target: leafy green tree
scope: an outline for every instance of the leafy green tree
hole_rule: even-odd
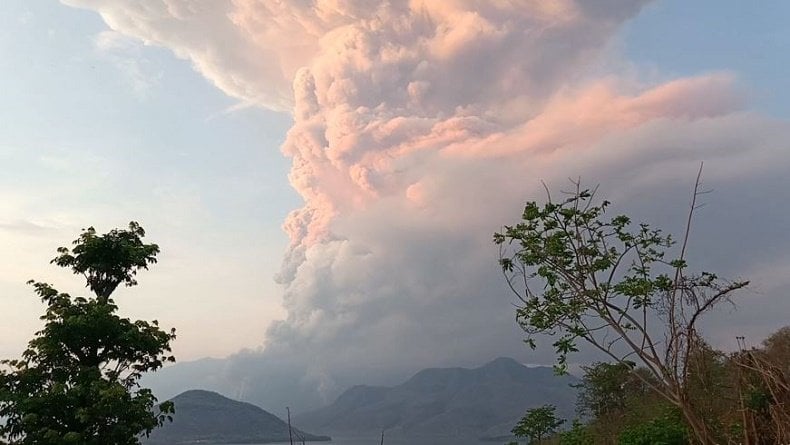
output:
[[[625,389],[633,379],[634,364],[624,363],[595,363],[589,366],[583,366],[584,375],[581,382],[574,386],[579,389],[577,407],[579,414],[586,415],[598,418],[613,414],[619,415],[626,407],[628,399],[633,393]]]
[[[520,222],[494,235],[494,242],[501,247],[500,263],[508,284],[523,304],[517,309],[517,321],[527,334],[527,343],[534,348],[537,335],[556,335],[554,345],[558,371],[567,372],[567,355],[576,351],[580,340],[596,348],[619,364],[638,359],[651,376],[642,382],[681,411],[697,441],[706,445],[714,442],[710,430],[689,397],[687,381],[692,373],[689,358],[701,342],[697,327],[700,320],[717,305],[728,300],[733,292],[746,286],[749,282],[721,280],[710,272],[689,273],[686,258],[687,245],[700,185],[701,168],[694,192],[683,241],[674,259],[669,254],[675,243],[672,237],[643,223],[633,229],[630,217],[623,215],[606,218],[609,201],[594,202],[595,190],[583,189],[577,182],[575,191],[557,204],[549,194],[547,204],[527,203]]]
[[[148,269],[148,264],[155,264],[159,248],[157,244],[146,244],[141,240],[145,235],[144,229],[136,222],[130,222],[127,230],[115,229],[106,234],[98,235],[93,227],[83,230],[78,239],[73,242],[74,248],[61,247],[57,249],[59,255],[53,259],[51,263],[72,269],[73,273],[83,275],[86,280],[86,286],[97,295],[99,299],[106,300],[121,283],[129,287],[137,285],[136,276],[139,269]]]
[[[46,306],[43,329],[37,332],[20,359],[0,361],[7,369],[0,370],[0,416],[6,419],[0,427],[0,443],[49,445],[62,444],[101,445],[130,445],[139,443],[139,438],[171,418],[174,408],[171,402],[159,403],[150,390],[140,387],[139,380],[143,373],[160,369],[165,362],[172,362],[170,343],[175,337],[175,329],[168,332],[159,329],[158,322],[134,321],[117,315],[118,308],[110,295],[119,285],[134,286],[137,272],[156,262],[158,245],[142,243],[145,231],[133,221],[126,230],[114,230],[99,236],[92,227],[83,231],[71,249],[62,247],[52,262],[84,276],[95,297],[73,297],[57,290],[49,284],[31,281],[34,290]]]
[[[551,436],[566,421],[563,419],[558,419],[555,414],[555,407],[552,405],[543,405],[541,407],[530,409],[511,431],[517,437],[525,437],[530,439],[530,444],[537,444],[544,438]]]

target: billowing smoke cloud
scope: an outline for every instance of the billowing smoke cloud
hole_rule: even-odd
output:
[[[730,74],[716,73],[646,85],[636,76],[619,76],[606,66],[625,67],[609,46],[621,24],[636,14],[647,1],[574,0],[237,0],[233,1],[193,0],[63,0],[68,4],[97,10],[113,30],[172,50],[225,92],[243,102],[292,113],[294,123],[281,150],[294,161],[289,180],[306,202],[283,224],[292,241],[280,274],[288,317],[270,328],[263,353],[242,353],[217,367],[214,386],[269,406],[312,407],[350,383],[385,381],[422,366],[476,364],[500,354],[516,355],[525,361],[551,362],[547,353],[528,357],[513,322],[513,308],[496,269],[496,252],[489,239],[493,231],[517,218],[524,200],[537,198],[541,179],[559,188],[564,178],[582,176],[601,183],[605,192],[630,210],[674,228],[685,205],[687,188],[700,159],[708,161],[708,182],[723,191],[722,201],[751,210],[750,205],[732,199],[763,193],[790,161],[782,144],[790,133],[787,125],[743,110],[743,100]],[[756,233],[749,243],[763,255],[739,261],[737,245],[719,249],[719,256],[705,265],[742,273],[758,262],[788,261]],[[734,225],[708,220],[712,225],[699,235],[700,246],[715,248],[717,236],[743,236]],[[787,212],[757,221],[761,234],[772,233],[787,222]],[[783,320],[767,320],[752,330],[762,335]],[[725,339],[728,335],[711,327],[714,337]]]

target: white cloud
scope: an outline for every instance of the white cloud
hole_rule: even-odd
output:
[[[129,0],[65,0],[67,4],[96,9],[114,32],[172,49],[227,94],[243,102],[292,112],[295,121],[281,150],[294,161],[289,180],[307,202],[284,223],[293,243],[281,271],[287,317],[269,330],[264,354],[240,354],[225,370],[236,393],[273,405],[301,397],[303,406],[318,402],[317,387],[327,396],[364,375],[388,375],[426,365],[473,364],[497,355],[524,353],[513,320],[511,302],[498,273],[490,233],[518,217],[523,200],[540,197],[540,179],[562,188],[563,178],[581,176],[602,184],[604,193],[617,199],[619,207],[673,228],[685,206],[688,183],[699,160],[706,160],[708,184],[739,196],[781,176],[790,161],[785,145],[790,133],[788,123],[747,112],[734,77],[725,72],[650,84],[600,72],[610,54],[606,49],[620,25],[639,10],[647,1],[494,1],[472,0],[375,2],[344,0],[283,2],[272,0],[203,1],[165,0],[145,4]],[[747,233],[726,219],[707,221],[699,242],[709,247],[734,233],[760,246],[762,234],[788,218],[783,212],[778,219],[758,219]],[[749,268],[733,244],[727,244],[710,265],[733,272]],[[290,379],[278,387],[242,383],[269,378]],[[544,351],[529,362],[551,359]]]

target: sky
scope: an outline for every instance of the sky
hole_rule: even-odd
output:
[[[83,293],[82,282],[48,264],[58,246],[66,245],[91,224],[101,231],[124,226],[131,220],[138,220],[148,232],[148,239],[161,245],[160,264],[141,276],[139,288],[119,291],[119,302],[128,315],[146,319],[157,318],[167,326],[177,326],[182,339],[174,346],[181,357],[223,356],[244,347],[260,347],[267,322],[283,316],[280,291],[273,279],[288,242],[279,226],[287,213],[301,202],[286,181],[288,162],[278,151],[291,117],[257,108],[229,111],[238,103],[208,83],[187,64],[162,48],[146,47],[112,34],[97,14],[51,1],[4,1],[0,45],[4,67],[0,72],[1,109],[0,154],[4,171],[0,179],[0,244],[12,260],[0,269],[0,339],[0,356],[18,355],[39,324],[40,305],[24,283],[31,278],[50,280],[65,292]]]
[[[378,384],[426,366],[476,365],[502,354],[531,363],[551,363],[548,349],[529,354],[514,323],[512,301],[498,272],[491,233],[516,220],[526,199],[541,199],[542,181],[559,190],[577,175],[599,186],[617,209],[678,232],[699,161],[706,161],[705,184],[713,189],[695,227],[691,257],[705,268],[754,281],[738,310],[723,308],[706,326],[706,334],[719,348],[733,347],[735,334],[758,340],[787,322],[790,267],[785,171],[790,163],[790,67],[784,62],[790,42],[787,1],[764,1],[757,7],[739,1],[601,0],[296,1],[120,0],[6,0],[0,15],[0,248],[8,260],[0,270],[0,357],[17,355],[38,326],[41,306],[24,283],[31,278],[53,282],[61,291],[84,292],[79,280],[47,262],[87,225],[105,231],[138,220],[161,249],[160,263],[140,277],[140,287],[118,290],[117,300],[126,316],[157,320],[179,330],[173,350],[180,361],[228,357],[211,377],[218,387],[245,399],[264,398],[298,387],[305,406],[316,405],[364,376]],[[256,388],[254,381],[267,379],[282,384]]]

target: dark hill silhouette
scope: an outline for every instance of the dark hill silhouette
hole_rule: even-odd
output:
[[[208,444],[237,443],[267,443],[288,441],[289,435],[287,423],[270,413],[252,404],[232,400],[214,392],[199,390],[189,390],[171,399],[175,403],[176,413],[173,421],[154,431],[144,443],[154,445],[171,445],[204,443]],[[318,436],[293,429],[310,441],[329,440],[327,436]]]
[[[499,358],[479,368],[435,368],[422,370],[402,384],[394,387],[355,386],[342,394],[330,406],[294,417],[300,426],[330,433],[357,433],[387,430],[394,434],[409,435],[446,435],[474,437],[506,435],[528,409],[549,403],[557,406],[558,415],[571,419],[577,391],[569,385],[579,382],[574,376],[556,376],[551,367],[527,367],[509,358]]]

